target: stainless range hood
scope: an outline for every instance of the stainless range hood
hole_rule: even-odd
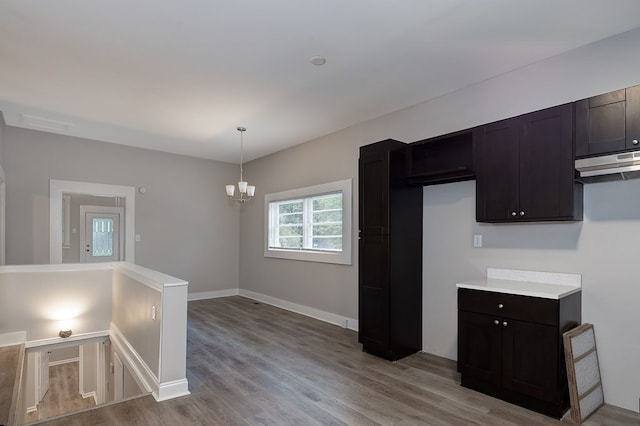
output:
[[[607,181],[624,180],[636,178],[640,178],[640,151],[629,152],[575,160],[575,168],[580,174],[580,180],[586,183]]]

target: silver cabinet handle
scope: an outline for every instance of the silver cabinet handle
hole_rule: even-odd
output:
[[[516,216],[517,214],[514,210],[511,214],[512,216]]]
[[[525,214],[525,212],[524,211],[520,211],[520,216],[524,216]]]
[[[640,142],[636,139],[635,138],[632,142],[633,145],[638,145]]]
[[[494,324],[497,325],[499,325],[499,321],[498,320],[494,320]]]
[[[502,324],[504,324],[502,325],[506,327],[508,324],[505,320]]]
[[[498,308],[501,309],[505,306],[504,305],[500,303],[499,305],[498,303]]]

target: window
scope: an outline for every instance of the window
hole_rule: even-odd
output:
[[[266,224],[265,247],[265,256],[290,259],[345,264],[351,264],[351,179],[265,195]]]
[[[93,251],[92,255],[96,257],[105,257],[113,256],[113,218],[92,218],[92,228],[93,230],[92,235]]]

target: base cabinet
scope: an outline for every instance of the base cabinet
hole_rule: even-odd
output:
[[[581,323],[580,293],[575,293],[559,300],[546,299],[466,289],[458,289],[458,368],[461,373],[461,385],[557,418],[562,416],[569,406],[569,398],[561,334]]]

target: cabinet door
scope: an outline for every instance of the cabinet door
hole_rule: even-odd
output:
[[[480,222],[485,221],[503,221],[511,218],[513,213],[518,210],[518,177],[519,163],[518,128],[515,118],[486,125],[483,131],[476,132],[477,138],[474,155],[477,169],[476,176],[476,190],[477,194],[476,207],[476,220]]]
[[[370,348],[377,351],[388,350],[389,341],[389,237],[385,235],[365,235],[360,238],[359,251],[359,339],[365,350]]]
[[[567,104],[520,116],[522,123],[520,130],[520,147],[519,208],[516,215],[522,220],[535,220],[554,219],[574,216],[574,165],[573,132],[573,104]]]
[[[458,358],[459,368],[463,379],[468,378],[478,381],[498,386],[501,384],[501,350],[502,326],[499,319],[488,315],[458,311]]]
[[[624,150],[626,146],[625,126],[626,116],[626,103],[625,88],[608,93],[579,101],[575,103],[576,113],[576,155],[579,157],[612,152],[618,152]]]
[[[626,149],[640,149],[640,85],[626,89]]]
[[[359,216],[359,227],[361,234],[387,234],[389,231],[389,197],[390,175],[390,157],[389,152],[381,149],[371,149],[369,150],[361,150],[359,165]]]
[[[553,402],[557,399],[558,386],[559,330],[555,327],[526,322],[506,319],[502,320],[503,344],[502,348],[503,376],[502,386],[506,389],[533,397],[541,400]]]

